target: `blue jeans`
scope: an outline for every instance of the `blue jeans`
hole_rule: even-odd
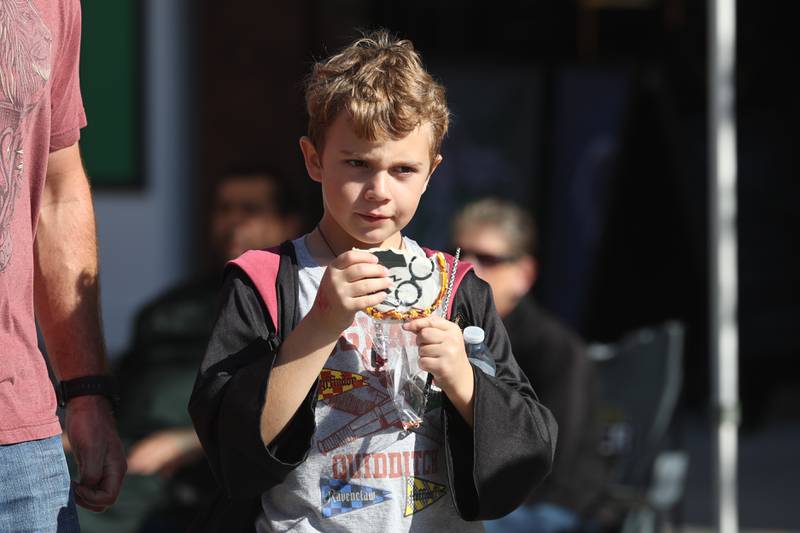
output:
[[[576,531],[582,531],[579,517],[571,511],[556,505],[545,503],[540,503],[532,505],[523,505],[508,515],[499,519],[484,522],[486,533],[560,533]]]
[[[0,533],[41,533],[45,532],[70,533],[79,533],[80,531],[74,500],[70,488],[70,480],[60,435],[50,438],[9,445],[0,445]]]

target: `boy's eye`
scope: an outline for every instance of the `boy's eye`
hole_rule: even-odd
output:
[[[407,166],[401,166],[397,169],[399,173],[404,174],[409,174],[414,173],[416,172],[416,168]]]
[[[349,159],[351,160],[346,160],[346,164],[347,164],[352,167],[353,167],[359,168],[367,166],[365,162],[361,160]]]

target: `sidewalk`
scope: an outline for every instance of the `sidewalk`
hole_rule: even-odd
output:
[[[786,418],[772,421],[764,427],[749,433],[740,433],[738,483],[739,521],[741,532],[800,532],[800,418]],[[685,502],[683,508],[684,531],[688,533],[712,531],[713,520],[711,450],[712,443],[710,422],[698,415],[688,415],[685,420],[684,445],[690,453],[690,462]]]

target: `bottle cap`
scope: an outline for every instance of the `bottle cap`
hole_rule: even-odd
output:
[[[479,344],[483,342],[485,338],[485,334],[483,329],[479,327],[475,326],[467,326],[463,331],[463,336],[465,343],[470,344]]]

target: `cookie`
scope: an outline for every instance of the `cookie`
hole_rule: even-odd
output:
[[[448,275],[443,253],[436,253],[430,257],[416,254],[408,250],[374,248],[367,250],[379,258],[379,263],[388,268],[393,282],[387,293],[386,299],[380,304],[365,309],[366,313],[379,320],[410,320],[428,316],[440,306],[446,291]]]

